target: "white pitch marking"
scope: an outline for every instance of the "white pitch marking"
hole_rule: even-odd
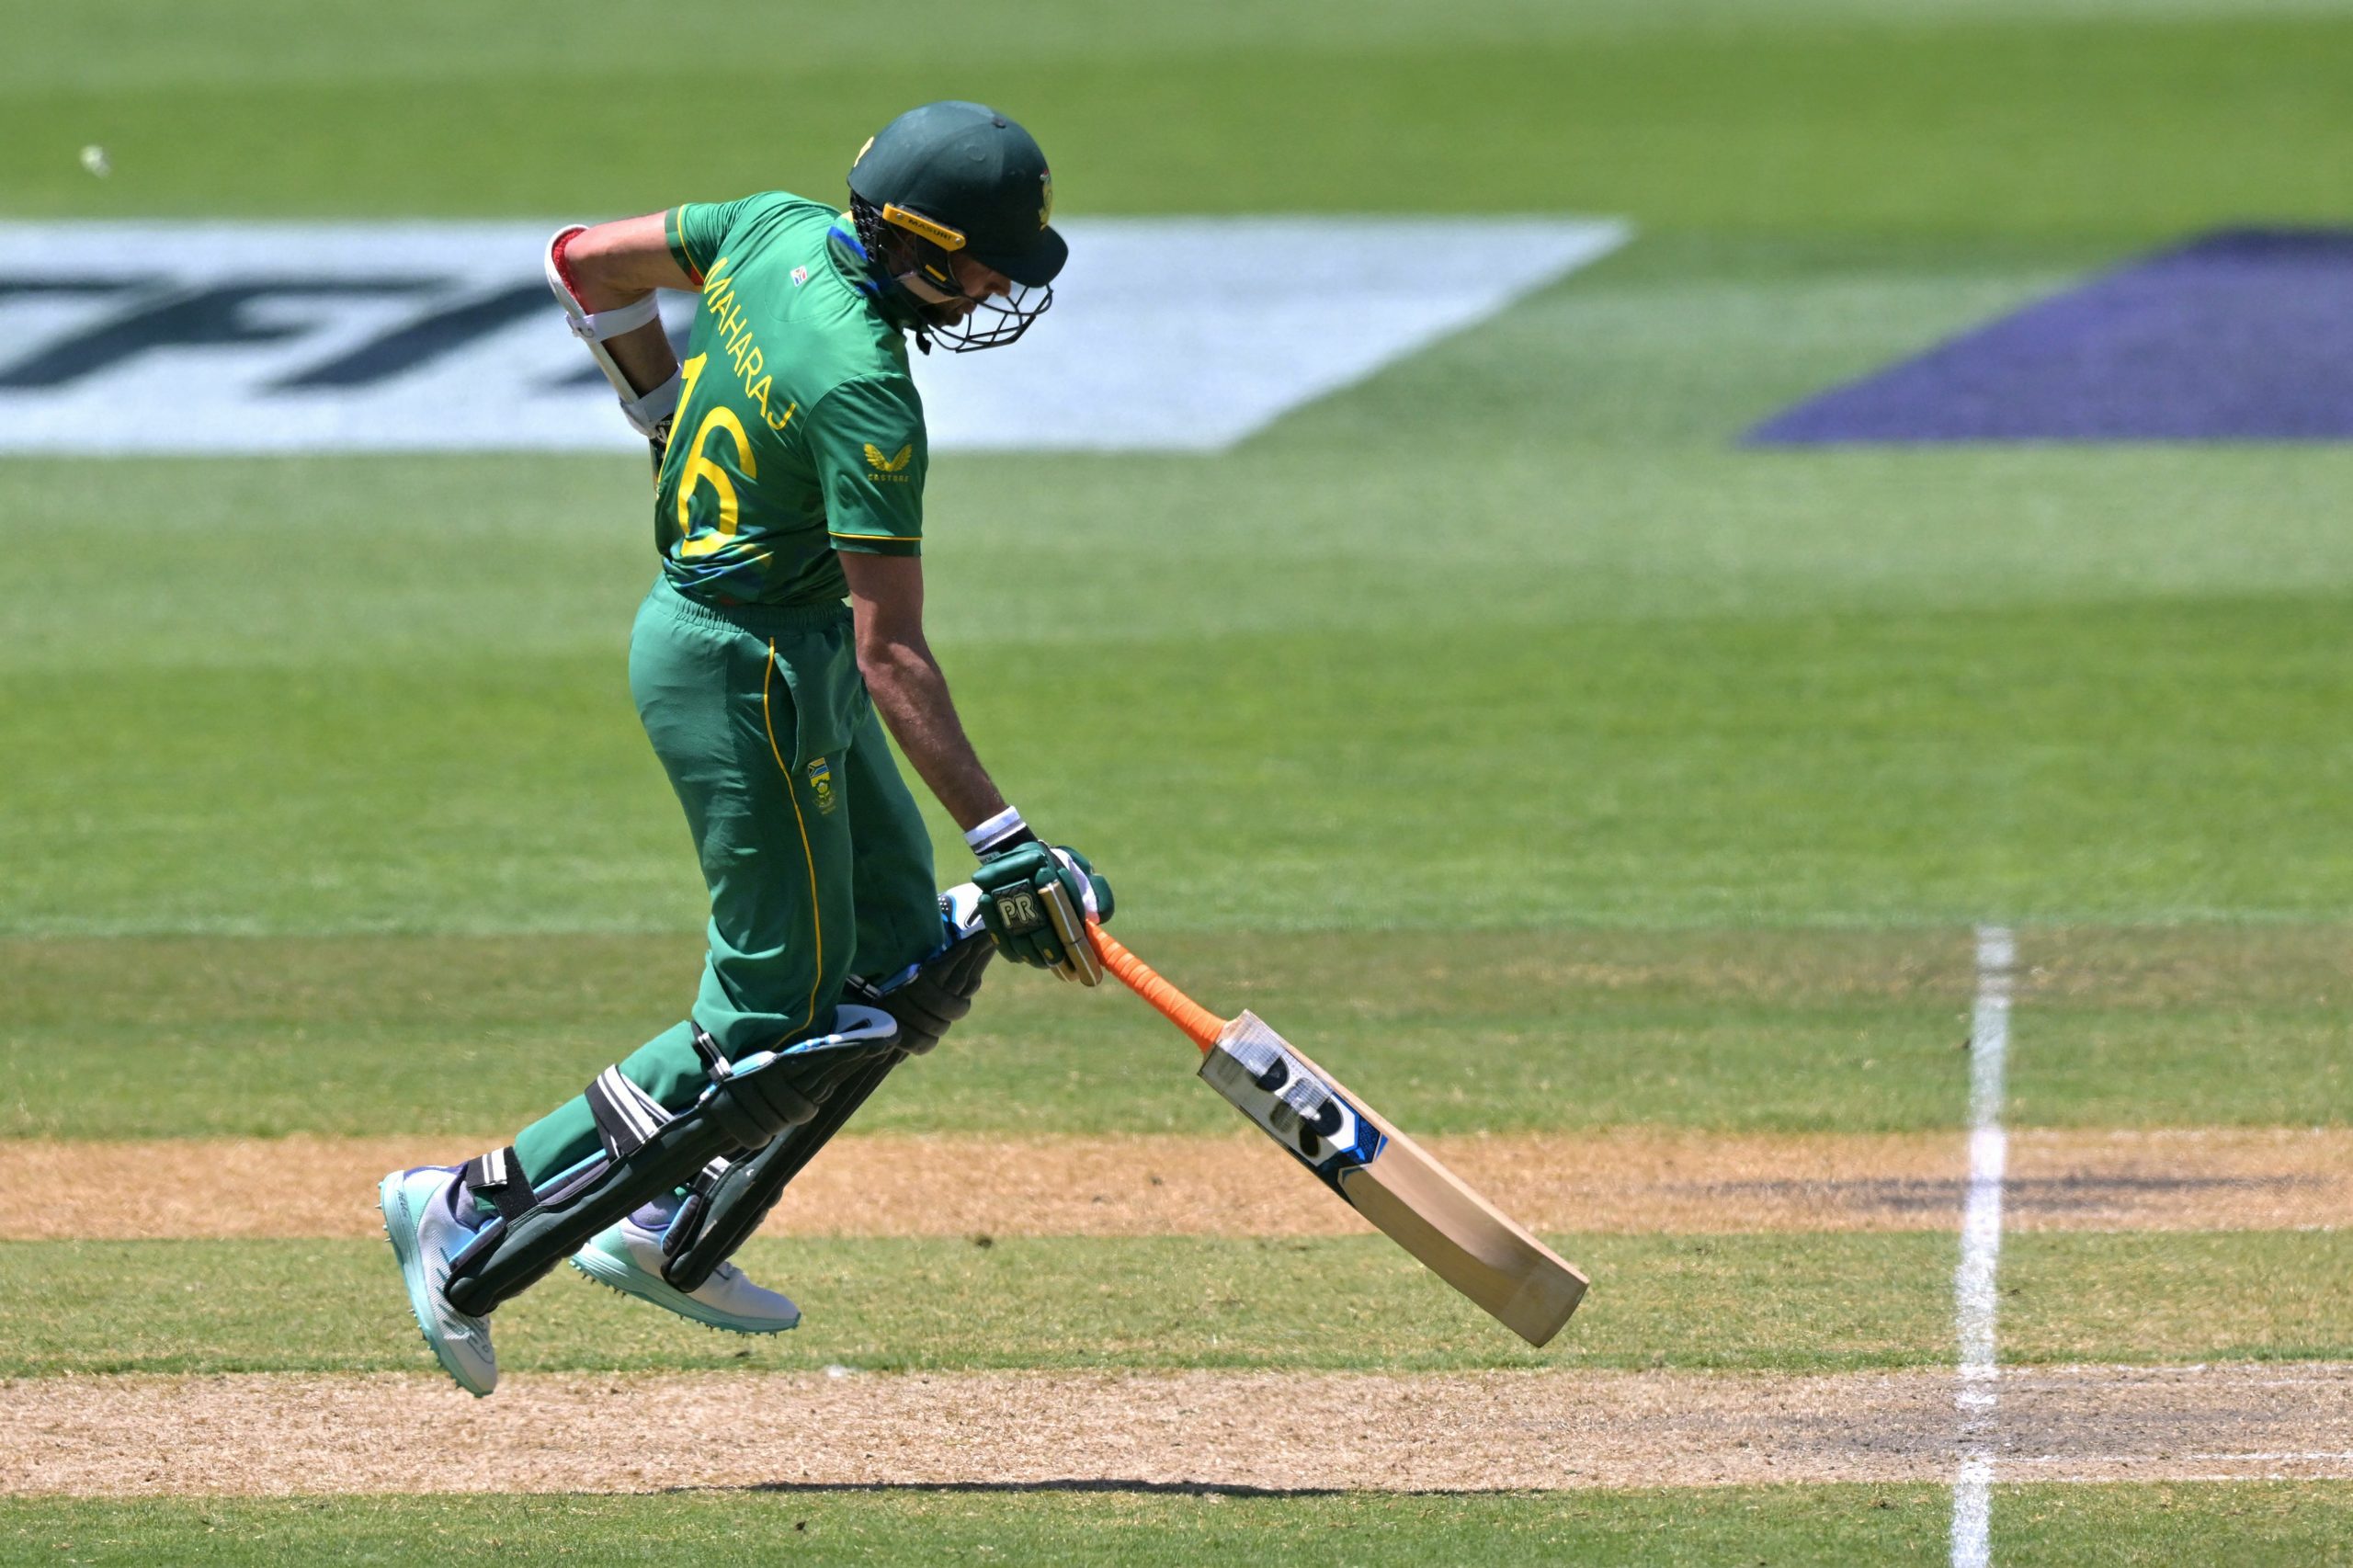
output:
[[[1961,1457],[1955,1483],[1950,1538],[1952,1568],[1986,1568],[1990,1562],[1990,1509],[1995,1449],[1993,1425],[1998,1371],[1995,1350],[1996,1291],[2006,1138],[2001,1123],[2016,946],[2011,931],[1989,926],[1977,931],[1977,983],[1971,1034],[1970,1168],[1961,1231],[1961,1254],[1955,1280],[1957,1336],[1960,1349],[1956,1396]]]
[[[2004,1457],[2004,1464],[2121,1465],[2163,1462],[2329,1462],[2353,1460],[2353,1451],[2305,1451],[2200,1452],[2155,1456],[2145,1454],[2106,1455],[2090,1453]]]

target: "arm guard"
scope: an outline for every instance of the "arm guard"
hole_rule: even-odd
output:
[[[604,346],[608,339],[660,320],[656,293],[650,292],[632,303],[599,312],[589,312],[576,295],[563,253],[570,241],[587,226],[572,225],[554,234],[545,255],[545,274],[550,287],[564,311],[571,331],[581,340],[617,393],[625,416],[639,434],[657,442],[663,440],[680,395],[681,379],[676,371],[657,387],[640,392]]]

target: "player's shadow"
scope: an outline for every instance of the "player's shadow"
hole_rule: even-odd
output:
[[[663,1489],[670,1493],[718,1492],[798,1494],[982,1494],[1108,1493],[1207,1497],[1259,1498],[1302,1498],[1347,1495],[1355,1489],[1336,1487],[1275,1487],[1194,1482],[1158,1482],[1137,1479],[1071,1477],[1021,1482],[767,1482],[736,1486],[686,1486]]]

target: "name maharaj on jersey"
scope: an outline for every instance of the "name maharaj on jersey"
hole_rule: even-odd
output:
[[[797,402],[790,403],[779,415],[769,407],[772,376],[766,372],[764,353],[758,344],[750,323],[737,299],[730,268],[733,259],[723,256],[715,262],[703,285],[703,310],[719,340],[719,346],[732,361],[747,398],[758,403],[763,420],[771,430],[783,431],[797,411]]]

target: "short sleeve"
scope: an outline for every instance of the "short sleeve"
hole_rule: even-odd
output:
[[[669,210],[665,215],[665,238],[672,256],[698,289],[702,285],[706,273],[748,204],[756,198],[748,197],[723,203],[688,203]]]
[[[919,395],[908,379],[894,377],[851,381],[835,387],[809,410],[809,437],[824,498],[830,542],[835,550],[857,553],[920,554],[922,499],[927,466],[927,443]]]

